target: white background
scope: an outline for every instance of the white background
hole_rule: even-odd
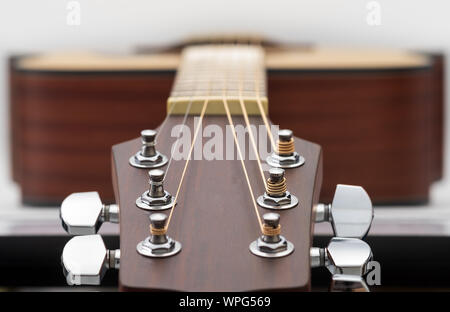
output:
[[[361,0],[268,1],[244,0],[211,1],[201,0],[178,1],[120,0],[81,0],[81,26],[68,26],[66,22],[68,1],[60,0],[1,0],[0,7],[0,192],[0,205],[18,205],[18,191],[10,182],[8,144],[6,56],[14,52],[93,49],[102,51],[127,52],[136,44],[169,43],[193,33],[244,31],[263,33],[269,37],[285,41],[322,43],[327,44],[399,47],[411,49],[450,51],[450,1],[425,0],[411,0],[407,1],[391,0],[376,1],[381,5],[381,26],[369,26],[366,21],[368,11],[366,6],[369,1]],[[433,190],[433,204],[450,204],[446,196],[450,191],[446,183],[440,183]],[[447,177],[449,170],[446,164]]]

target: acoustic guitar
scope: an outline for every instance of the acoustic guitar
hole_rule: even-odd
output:
[[[69,285],[99,284],[107,268],[119,268],[120,291],[166,290],[179,291],[245,291],[278,290],[306,291],[311,289],[310,267],[326,266],[332,274],[331,290],[368,291],[364,278],[368,271],[372,255],[370,247],[362,240],[369,230],[373,216],[372,202],[364,189],[358,186],[338,185],[332,204],[318,204],[322,180],[322,150],[320,145],[295,137],[289,129],[277,130],[268,117],[269,106],[263,48],[254,46],[236,45],[207,45],[186,48],[183,52],[174,85],[167,103],[167,116],[156,130],[142,130],[141,137],[112,147],[112,175],[116,204],[102,204],[97,192],[74,193],[65,199],[61,207],[61,217],[64,228],[75,237],[68,242],[62,253],[62,262]],[[120,250],[108,250],[97,232],[102,223],[107,221],[120,223]],[[314,222],[331,221],[335,235],[327,247],[313,248],[312,241]]]
[[[282,124],[304,138],[320,144],[326,155],[323,160],[326,176],[320,198],[326,201],[332,200],[335,185],[341,182],[364,185],[376,203],[420,203],[427,200],[430,185],[442,176],[443,100],[443,59],[441,55],[396,50],[333,48],[310,45],[289,46],[253,39],[245,40],[241,38],[235,42],[264,47],[265,54],[264,65],[267,72],[271,119],[277,124]],[[49,53],[17,56],[11,59],[10,74],[11,139],[13,178],[21,187],[23,202],[30,205],[59,205],[64,198],[74,190],[97,189],[106,202],[114,202],[114,197],[109,162],[111,145],[133,138],[140,129],[157,127],[167,112],[164,104],[173,86],[175,72],[181,61],[181,48],[219,40],[212,38],[195,39],[166,49],[139,48],[140,55],[113,55],[94,53]],[[231,38],[222,38],[222,42],[232,42]]]

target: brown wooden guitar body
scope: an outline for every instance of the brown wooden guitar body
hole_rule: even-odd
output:
[[[321,200],[331,200],[336,183],[363,185],[375,203],[398,203],[427,201],[430,184],[442,176],[443,100],[443,57],[430,55],[430,66],[402,69],[316,69],[268,69],[269,115],[274,123],[293,130],[295,135],[317,143],[323,147],[325,176],[321,196]],[[157,127],[166,115],[166,101],[170,91],[175,70],[118,70],[104,71],[98,70],[74,72],[25,70],[17,67],[13,58],[10,68],[11,144],[14,179],[21,185],[23,202],[30,204],[57,204],[71,192],[98,190],[105,201],[112,201],[114,197],[111,181],[110,160],[111,145],[137,137],[140,129]]]

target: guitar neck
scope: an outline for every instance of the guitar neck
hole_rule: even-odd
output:
[[[235,45],[206,45],[192,47],[185,49],[182,55],[182,60],[176,76],[167,107],[168,114],[185,114],[188,109],[190,114],[199,114],[204,104],[209,103],[205,114],[214,115],[225,115],[223,102],[227,100],[232,114],[242,114],[241,102],[245,105],[248,115],[254,115],[267,114],[268,108],[268,103],[266,89],[266,77],[263,48],[257,46]]]

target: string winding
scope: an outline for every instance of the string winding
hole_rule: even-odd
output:
[[[281,234],[281,227],[280,223],[276,228],[274,228],[266,224],[264,224],[263,227],[263,234],[269,236],[273,236]]]

